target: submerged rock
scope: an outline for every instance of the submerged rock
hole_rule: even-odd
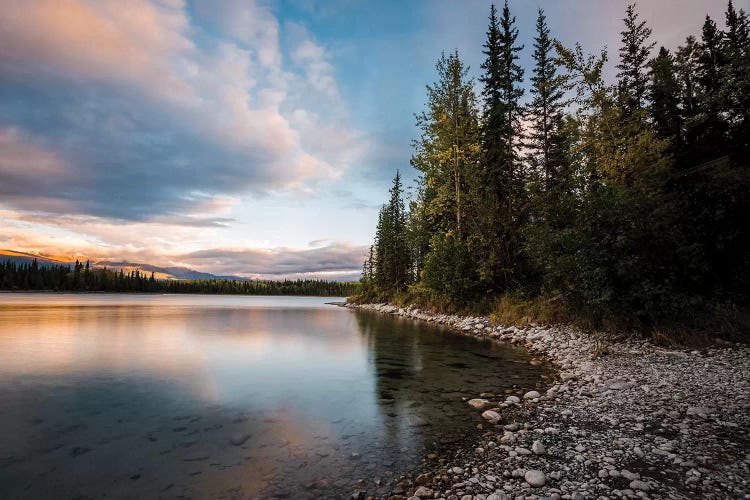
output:
[[[525,393],[523,397],[527,400],[537,399],[541,396],[539,392],[535,391],[530,391],[526,393]]]
[[[493,424],[497,424],[501,419],[501,415],[498,413],[492,410],[487,410],[482,413],[482,417],[486,420]]]
[[[233,445],[238,446],[243,445],[251,436],[251,434],[247,433],[237,433],[233,435],[232,435],[230,439],[230,443]]]
[[[489,401],[485,399],[472,399],[468,401],[469,405],[478,410],[482,410],[486,408],[489,404]]]

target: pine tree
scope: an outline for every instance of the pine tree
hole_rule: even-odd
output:
[[[523,218],[522,209],[526,207],[524,188],[525,179],[521,167],[519,149],[522,139],[521,120],[523,112],[520,100],[524,92],[522,86],[523,70],[517,63],[522,46],[517,45],[518,31],[506,0],[499,20],[493,4],[490,10],[489,23],[484,50],[485,60],[482,66],[484,72],[480,79],[483,84],[484,107],[481,126],[482,176],[478,181],[481,185],[483,204],[491,208],[483,211],[480,230],[476,232],[470,243],[475,258],[481,265],[479,272],[482,281],[492,288],[507,288],[513,280],[513,274],[520,252],[520,246],[518,233],[520,222]]]
[[[499,23],[494,19],[494,5],[491,14],[485,53],[487,58],[484,64],[485,75],[481,80],[485,85],[482,95],[494,97],[491,101],[485,103],[485,114],[483,136],[485,142],[485,160],[490,182],[496,190],[497,197],[506,208],[507,217],[517,216],[520,200],[523,181],[519,166],[518,146],[522,135],[521,119],[523,115],[523,111],[520,100],[524,93],[522,85],[524,71],[517,62],[522,45],[517,45],[518,30],[515,26],[516,18],[512,17],[506,0]],[[492,56],[497,53],[496,61]]]
[[[668,139],[673,142],[674,149],[679,151],[682,143],[681,130],[681,121],[679,105],[680,97],[680,87],[677,79],[674,58],[670,52],[662,45],[657,56],[650,62],[651,76],[651,83],[649,88],[650,114],[653,126],[658,136],[663,139]]]
[[[534,51],[533,56],[535,63],[533,72],[531,93],[533,98],[528,110],[528,116],[530,124],[529,141],[526,146],[529,151],[528,160],[534,170],[541,173],[545,183],[548,184],[554,168],[552,164],[552,153],[553,137],[558,131],[562,122],[563,110],[566,104],[564,99],[563,79],[557,75],[557,67],[554,60],[552,40],[549,35],[549,30],[543,10],[539,8],[536,26],[537,34],[534,40]]]
[[[699,56],[700,46],[693,35],[687,37],[685,44],[679,47],[676,51],[674,64],[676,77],[679,88],[679,98],[680,120],[682,124],[682,134],[683,140],[682,149],[678,154],[678,167],[683,169],[691,165],[695,160],[694,156],[698,147],[697,141],[700,134],[700,118],[698,97],[700,90],[700,85],[698,81]]]
[[[405,207],[403,199],[403,190],[401,182],[400,172],[397,170],[396,174],[393,180],[393,185],[390,190],[390,198],[387,211],[391,221],[390,226],[392,231],[390,244],[391,246],[390,252],[391,258],[388,264],[391,269],[392,282],[390,286],[395,291],[402,291],[409,283],[409,271],[411,267],[409,249],[407,244],[406,233],[407,228]]]
[[[697,89],[697,107],[699,111],[694,124],[696,132],[695,150],[691,155],[695,164],[716,159],[727,154],[727,133],[728,125],[725,119],[726,103],[721,92],[725,85],[724,80],[726,60],[723,44],[723,35],[714,21],[707,15],[702,30],[698,53],[697,81],[699,85]]]
[[[411,162],[413,167],[422,173],[423,195],[426,207],[425,221],[434,231],[455,231],[460,238],[464,233],[463,220],[465,213],[466,177],[477,168],[478,140],[478,120],[472,80],[467,78],[468,68],[464,66],[457,51],[447,57],[443,54],[436,65],[438,80],[435,84],[427,86],[428,99],[427,110],[417,116],[417,124],[422,132],[420,139],[414,142],[415,152]]]
[[[723,68],[721,98],[725,104],[729,126],[730,150],[739,158],[750,149],[750,27],[748,17],[742,9],[738,13],[730,0],[725,14],[726,24],[726,31],[724,35],[724,56],[726,63]]]
[[[380,209],[376,230],[375,241],[364,267],[363,275],[377,288],[376,292],[386,296],[390,296],[404,289],[410,282],[411,261],[409,248],[407,242],[407,225],[400,174],[397,170],[390,193],[390,201]]]
[[[629,4],[626,11],[626,16],[623,20],[625,24],[625,30],[621,32],[620,62],[617,66],[619,71],[617,75],[619,80],[621,104],[626,114],[630,116],[638,114],[643,110],[646,96],[648,79],[647,72],[650,51],[656,43],[647,43],[652,31],[646,25],[646,21],[638,21],[638,14],[635,9],[635,4]]]

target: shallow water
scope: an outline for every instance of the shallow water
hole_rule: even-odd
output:
[[[4,294],[0,295],[0,498],[267,498],[277,496],[300,498],[341,497],[361,488],[374,495],[385,493],[394,475],[415,469],[428,451],[445,451],[475,433],[479,417],[462,399],[484,392],[517,393],[541,385],[544,368],[531,366],[524,350],[477,341],[422,322],[325,305],[334,298],[212,296]]]

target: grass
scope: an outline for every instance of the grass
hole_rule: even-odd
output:
[[[493,324],[523,327],[533,324],[549,326],[554,325],[571,325],[585,332],[646,339],[659,346],[669,347],[684,346],[699,348],[715,345],[718,339],[733,341],[747,341],[750,337],[750,308],[721,304],[687,311],[677,319],[667,319],[657,324],[648,325],[634,324],[631,318],[615,317],[593,317],[570,307],[560,295],[550,296],[528,297],[518,294],[505,294],[496,299],[492,297],[466,304],[457,303],[418,284],[400,293],[389,296],[370,294],[351,297],[349,301],[355,303],[379,303],[386,302],[401,307],[411,306],[438,314],[489,315]]]

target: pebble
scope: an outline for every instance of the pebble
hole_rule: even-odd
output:
[[[524,478],[527,483],[533,487],[543,487],[546,483],[546,477],[544,473],[538,470],[530,470],[525,473]]]
[[[478,410],[482,410],[486,408],[489,404],[489,401],[485,399],[472,399],[468,401],[468,404],[472,407]]]
[[[531,450],[534,454],[539,455],[543,455],[547,453],[546,449],[542,443],[541,442],[537,440],[532,443],[532,447]]]
[[[530,391],[526,393],[525,393],[523,397],[525,399],[530,400],[537,399],[541,397],[540,393],[536,391]]]
[[[629,487],[634,490],[648,491],[650,490],[650,486],[646,483],[640,480],[635,480],[630,482]]]
[[[448,315],[435,315],[405,307],[403,315],[455,327],[485,325],[480,336],[497,338],[502,342],[525,345],[539,359],[559,370],[544,390],[526,392],[522,397],[506,394],[502,400],[496,387],[476,398],[488,401],[503,400],[490,414],[492,423],[512,422],[500,429],[485,425],[476,442],[458,450],[456,456],[434,457],[427,467],[432,471],[427,484],[436,499],[459,500],[466,497],[472,500],[622,498],[745,498],[750,482],[750,456],[745,449],[750,421],[750,348],[744,344],[705,347],[699,353],[679,348],[664,349],[643,338],[584,333],[570,327],[530,325],[523,328],[487,326],[486,318],[464,318]],[[543,486],[533,486],[526,476],[535,472],[542,474]],[[364,306],[384,312],[395,312],[391,305]],[[464,474],[452,474],[451,459],[464,470]],[[555,451],[538,455],[536,442]],[[534,400],[534,405],[520,405],[521,400]]]
[[[247,433],[238,433],[231,436],[230,441],[231,444],[236,446],[240,446],[244,444],[251,436],[251,434]]]
[[[501,418],[500,414],[492,410],[487,410],[483,412],[481,416],[486,420],[493,424],[495,424],[499,422]]]
[[[424,486],[419,486],[414,493],[414,497],[421,498],[433,498],[434,494],[433,490]]]

